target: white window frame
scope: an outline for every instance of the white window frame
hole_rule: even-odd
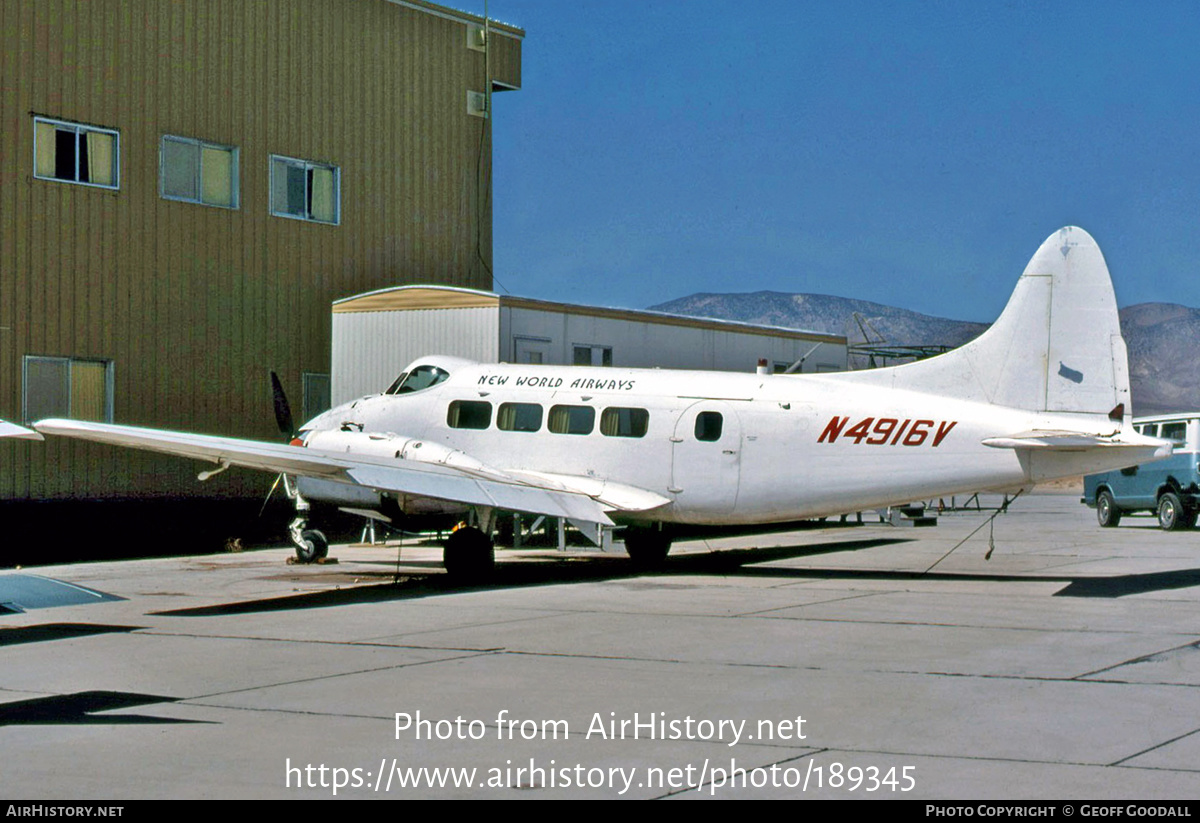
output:
[[[85,358],[38,355],[24,355],[22,362],[22,419],[27,423],[37,422],[29,417],[29,381],[28,372],[30,363],[38,361],[62,364],[66,369],[67,391],[67,409],[62,416],[70,417],[72,383],[70,375],[71,364],[83,362],[101,364],[105,366],[105,391],[103,420],[98,422],[113,423],[114,397],[114,361],[100,358]]]
[[[332,164],[305,160],[279,155],[270,155],[268,174],[268,201],[270,205],[270,212],[273,216],[328,225],[340,225],[341,212],[340,207],[341,190],[340,167]],[[307,172],[316,169],[332,170],[334,185],[334,219],[330,221],[314,218],[310,212],[300,215],[278,210],[274,197],[277,160],[288,166],[303,169]],[[305,206],[309,202],[308,177],[306,172]]]
[[[238,147],[170,134],[163,134],[160,141],[159,170],[160,196],[164,199],[238,211],[240,207],[240,160]],[[168,141],[196,146],[199,150],[195,172],[195,182],[196,198],[191,198],[168,194],[165,189],[166,177],[165,147]],[[230,152],[232,156],[231,163],[231,204],[227,206],[217,203],[211,203],[203,200],[203,152],[204,148]]]
[[[34,120],[34,177],[40,180],[112,190],[120,190],[120,134],[117,130],[35,115]],[[37,126],[40,122],[51,125],[57,130],[70,131],[76,133],[75,170],[75,179],[67,179],[54,176],[46,176],[38,173],[38,153]],[[113,185],[79,180],[79,136],[89,133],[98,133],[112,136],[114,144],[113,161]]]

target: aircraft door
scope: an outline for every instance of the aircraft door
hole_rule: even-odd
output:
[[[670,491],[675,495],[677,510],[684,513],[725,515],[733,511],[736,504],[740,477],[742,434],[739,418],[730,404],[713,400],[702,400],[686,408],[677,421],[672,438],[672,463]]]

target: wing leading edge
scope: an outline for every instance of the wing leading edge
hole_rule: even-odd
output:
[[[39,433],[198,459],[225,466],[238,466],[271,472],[307,476],[368,487],[375,490],[441,499],[455,502],[612,525],[606,511],[617,508],[606,501],[601,502],[586,493],[565,488],[562,483],[496,472],[483,477],[439,464],[390,460],[378,457],[242,439],[63,419],[48,419],[32,424]]]

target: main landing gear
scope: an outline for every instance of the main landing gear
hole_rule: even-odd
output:
[[[447,572],[452,578],[466,582],[479,582],[491,577],[495,568],[494,543],[491,536],[495,521],[495,510],[490,507],[478,506],[469,511],[469,525],[462,525],[452,532],[443,547],[443,564]]]
[[[474,526],[464,526],[454,531],[446,541],[443,551],[443,564],[448,574],[456,579],[473,582],[485,580],[493,574],[495,565],[494,545],[490,536],[481,529]]]
[[[650,526],[628,526],[623,534],[626,551],[634,565],[643,569],[659,568],[665,561],[672,543],[672,537],[658,525]]]

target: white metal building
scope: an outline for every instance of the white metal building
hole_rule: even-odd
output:
[[[421,285],[393,287],[335,301],[332,309],[331,401],[335,405],[385,390],[407,365],[419,357],[432,354],[454,355],[477,361],[716,370],[751,372],[763,358],[773,371],[783,371],[800,361],[797,371],[806,373],[846,370],[848,341],[842,336],[791,329],[652,312],[564,304],[462,288]]]

